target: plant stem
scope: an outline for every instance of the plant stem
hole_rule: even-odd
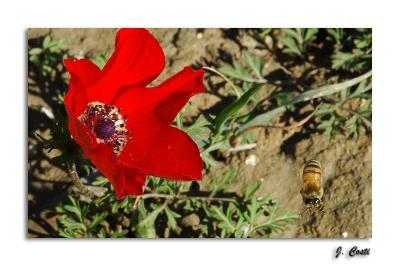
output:
[[[141,196],[142,199],[153,198],[162,198],[169,199],[184,200],[188,200],[195,199],[205,201],[220,201],[231,202],[236,203],[236,200],[231,198],[214,197],[204,196],[194,196],[178,195],[174,195],[155,193],[149,193]]]
[[[218,71],[213,68],[204,66],[203,69],[207,70],[216,74],[223,78],[227,83],[231,85],[231,86],[234,90],[238,99],[241,97],[241,93],[240,92],[231,80],[225,76],[225,75]]]
[[[76,166],[75,163],[73,163],[69,172],[70,175],[75,187],[83,194],[89,198],[92,199],[95,197],[95,194],[90,190],[82,183],[78,174],[76,170]]]
[[[132,207],[132,208],[134,211],[137,207],[142,197],[143,196],[137,196]],[[143,190],[144,192],[146,188],[148,183],[148,179],[146,179],[146,182],[143,188]]]

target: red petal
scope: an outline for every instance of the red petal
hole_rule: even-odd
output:
[[[104,144],[98,144],[96,140],[96,137],[93,132],[78,119],[77,118],[73,116],[69,116],[68,122],[68,126],[71,134],[74,140],[82,147],[84,151],[94,150],[97,149],[102,148],[106,145]]]
[[[118,190],[117,197],[117,199],[121,199],[129,195],[142,195],[144,191],[144,187],[146,180],[146,175],[140,173],[138,170],[125,167],[126,166],[120,166],[121,176],[124,180],[124,184],[123,189]]]
[[[176,74],[166,81],[159,86],[153,89],[153,94],[157,94],[159,98],[164,100],[157,106],[156,111],[157,115],[162,119],[165,124],[170,124],[193,95],[204,92],[205,88],[203,81],[204,77],[204,70],[195,71],[190,67],[185,67],[182,71]],[[157,93],[156,90],[160,91]]]
[[[115,159],[115,156],[113,152],[109,147],[105,146],[104,148],[85,154],[102,174],[106,176],[110,181],[116,192],[117,199],[121,199],[128,195],[139,195],[143,194],[143,187],[146,180],[146,176],[140,173],[136,170],[127,167],[122,165],[118,165]]]
[[[165,58],[161,47],[156,39],[145,29],[120,29],[117,34],[115,46],[115,50],[113,54],[102,71],[102,77],[99,83],[96,84],[95,89],[90,91],[88,97],[90,101],[99,101],[105,103],[110,103],[121,87],[128,86],[135,86],[144,87],[158,76],[162,71],[165,65]]]
[[[99,80],[101,72],[98,66],[90,61],[91,60],[83,59],[66,59],[65,58],[64,63],[68,71],[71,75],[75,75],[80,79],[83,84],[84,87],[87,88],[91,86],[96,82]]]
[[[157,87],[151,88],[127,88],[119,93],[113,104],[121,109],[121,112],[128,117],[127,127],[132,132],[134,136],[143,134],[149,136],[155,134],[160,130],[171,123],[179,112],[194,94],[202,92],[205,90],[203,82],[204,70],[195,71],[190,67],[186,67],[181,71]]]
[[[68,92],[65,98],[65,103],[69,114],[74,114],[75,116],[79,116],[87,106],[87,95],[86,90],[91,86],[99,79],[100,75],[100,71],[98,67],[94,64],[88,60],[84,59],[65,59],[64,62],[67,69],[71,76],[70,83]]]
[[[201,173],[203,166],[198,147],[187,134],[180,130],[170,126],[166,126],[156,137],[138,138],[133,132],[133,137],[117,159],[120,163],[132,168],[136,168],[146,175],[151,175],[178,180],[198,180],[202,177]]]

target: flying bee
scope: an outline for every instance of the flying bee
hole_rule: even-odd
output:
[[[322,211],[323,205],[322,199],[323,195],[322,178],[322,174],[321,165],[319,161],[314,160],[310,160],[305,163],[302,176],[303,182],[303,187],[300,191],[304,202],[306,206],[306,210],[303,213],[308,210],[313,213],[317,211]]]

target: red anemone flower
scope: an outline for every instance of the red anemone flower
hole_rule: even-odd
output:
[[[182,181],[197,180],[201,179],[203,165],[197,145],[186,133],[170,125],[179,112],[194,94],[204,92],[205,88],[203,82],[204,70],[195,71],[191,67],[187,67],[156,87],[147,87],[162,71],[165,65],[165,59],[162,49],[156,39],[146,29],[120,29],[117,34],[115,44],[115,51],[102,70],[89,60],[83,59],[65,59],[64,62],[70,75],[69,90],[65,98],[65,103],[69,119],[69,129],[74,140],[82,147],[84,155],[109,179],[115,190],[118,200],[130,194],[142,195],[147,174]]]

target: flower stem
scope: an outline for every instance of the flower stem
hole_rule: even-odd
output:
[[[89,198],[92,199],[94,198],[95,194],[90,190],[82,183],[78,174],[76,170],[76,166],[74,162],[69,172],[70,175],[75,187],[83,194]]]
[[[226,81],[234,90],[236,94],[237,98],[239,98],[241,97],[241,93],[240,92],[231,80],[225,76],[225,75],[213,68],[204,66],[205,67],[201,67],[204,69],[214,73],[218,75]]]
[[[236,200],[231,198],[214,197],[204,196],[196,196],[176,195],[163,194],[155,193],[149,193],[141,196],[141,199],[154,198],[177,199],[175,200],[188,200],[195,199],[205,201],[220,201],[231,202],[236,203]]]

